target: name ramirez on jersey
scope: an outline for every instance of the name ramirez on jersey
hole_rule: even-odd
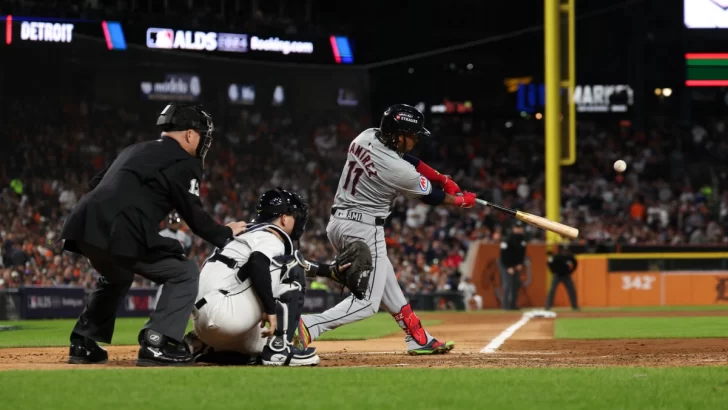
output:
[[[377,175],[377,172],[369,150],[360,145],[354,140],[350,146],[349,153],[353,154],[357,158],[360,160],[360,163],[366,171],[369,177]]]
[[[376,137],[377,129],[372,128],[364,131],[351,142],[347,154],[347,160],[341,175],[334,202],[334,209],[352,210],[376,217],[386,218],[390,214],[392,205],[396,197],[401,194],[413,199],[422,197],[431,193],[432,187],[428,179],[419,174],[413,165],[401,157],[393,150],[387,147]]]

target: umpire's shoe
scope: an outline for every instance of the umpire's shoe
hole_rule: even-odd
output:
[[[289,343],[284,339],[280,337],[274,337],[269,340],[262,353],[262,364],[268,366],[315,366],[320,363],[320,359],[314,347],[310,347],[303,350]]]
[[[184,366],[193,364],[194,357],[189,351],[186,345],[183,343],[176,344],[160,333],[147,328],[140,335],[140,348],[136,365],[141,367],[164,366]]]
[[[92,340],[84,337],[76,333],[72,333],[70,339],[71,343],[69,351],[69,356],[68,363],[73,364],[102,364],[108,362],[108,355],[107,351]]]

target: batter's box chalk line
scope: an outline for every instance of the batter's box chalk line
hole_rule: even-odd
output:
[[[509,338],[519,329],[527,323],[533,318],[554,318],[558,315],[554,312],[543,310],[532,310],[524,313],[519,321],[508,327],[495,338],[491,340],[489,344],[484,347],[480,352],[490,354],[495,353],[505,342]]]

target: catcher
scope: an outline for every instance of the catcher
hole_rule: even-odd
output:
[[[193,312],[194,331],[185,335],[185,342],[197,362],[224,364],[258,364],[278,366],[316,366],[320,361],[315,348],[309,347],[302,349],[291,344],[303,307],[306,275],[327,277],[345,285],[355,294],[362,295],[367,287],[372,258],[367,247],[354,244],[331,264],[307,262],[293,246],[293,240],[299,239],[305,229],[307,218],[307,206],[299,195],[278,188],[264,193],[258,201],[256,217],[245,233],[238,236],[216,251],[207,259],[201,271],[199,290]]]

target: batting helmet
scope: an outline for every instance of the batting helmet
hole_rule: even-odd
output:
[[[198,132],[201,138],[196,151],[196,157],[200,159],[204,168],[204,163],[205,157],[212,143],[212,133],[214,129],[211,115],[202,110],[201,106],[186,105],[180,104],[170,103],[163,110],[157,120],[157,124],[164,132],[173,131],[184,131],[192,129]]]
[[[382,116],[379,129],[378,138],[388,147],[394,150],[398,150],[397,147],[398,143],[397,139],[400,135],[411,136],[416,136],[420,138],[430,137],[430,132],[424,128],[424,116],[420,111],[413,107],[405,104],[398,104],[390,106],[386,109]]]
[[[259,199],[256,209],[257,215],[252,222],[269,222],[284,214],[295,216],[295,225],[290,238],[296,240],[301,237],[306,227],[308,206],[300,195],[286,191],[279,187],[265,192]]]

